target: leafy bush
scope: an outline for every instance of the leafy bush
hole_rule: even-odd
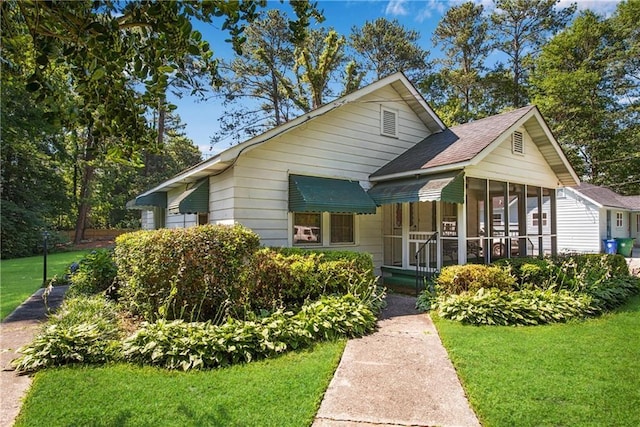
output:
[[[456,265],[443,268],[435,281],[437,286],[438,291],[446,295],[455,295],[464,292],[475,292],[482,288],[488,289],[495,288],[506,291],[512,290],[516,281],[505,269],[495,266],[490,266],[474,264],[468,264],[466,265]]]
[[[80,260],[76,271],[69,275],[71,284],[69,291],[69,296],[87,295],[91,295],[107,291],[113,284],[117,274],[117,268],[111,251],[106,249],[99,249],[93,251]]]
[[[121,235],[116,240],[115,260],[118,267],[121,299],[133,312],[141,314],[149,321],[160,317],[196,320],[203,319],[212,319],[219,315],[221,308],[233,307],[232,303],[242,299],[240,275],[259,245],[259,238],[253,231],[241,226],[221,226],[207,225],[192,228],[133,232]]]
[[[444,297],[438,301],[438,315],[444,318],[459,321],[466,324],[481,325],[534,325],[564,321],[596,314],[600,311],[593,305],[593,298],[584,294],[577,294],[564,290],[556,292],[549,290],[526,290],[511,292],[507,292],[496,289],[481,289],[474,293],[470,292]]]
[[[376,318],[372,310],[358,299],[351,295],[323,297],[316,302],[305,304],[300,312],[295,313],[280,310],[265,318],[251,321],[243,321],[231,319],[221,325],[215,325],[210,322],[190,323],[179,320],[170,322],[161,319],[153,323],[147,323],[138,331],[124,342],[124,358],[130,362],[160,366],[170,369],[180,369],[184,370],[210,368],[245,362],[278,354],[288,350],[308,346],[315,340],[332,339],[344,336],[349,337],[362,335],[372,330],[375,324]]]
[[[244,286],[244,304],[252,310],[299,306],[305,301],[317,299],[320,295],[336,293],[343,294],[350,292],[357,294],[365,290],[373,279],[372,259],[370,255],[351,252],[340,252],[327,255],[331,252],[325,252],[263,248],[255,253],[252,258],[250,267],[246,269],[242,279]]]
[[[92,297],[79,297],[66,300],[57,312],[50,318],[48,323],[44,325],[43,329],[35,338],[33,342],[18,350],[23,355],[14,361],[14,365],[17,371],[22,373],[31,372],[49,367],[78,363],[88,364],[95,363],[103,363],[117,358],[120,351],[120,332],[118,328],[117,313],[113,303],[106,301],[101,295]]]
[[[525,258],[507,258],[496,261],[493,265],[509,269],[510,273],[516,280],[518,288],[522,289],[530,287],[544,290],[556,285],[564,279],[561,275],[562,271],[550,258],[523,257]]]
[[[625,277],[615,277],[601,282],[596,285],[591,287],[587,290],[587,294],[593,297],[593,305],[602,311],[614,309],[625,303],[629,297],[640,292],[640,279],[636,277],[629,276]]]

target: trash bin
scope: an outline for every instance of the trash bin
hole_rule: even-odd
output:
[[[617,246],[617,252],[625,257],[631,257],[633,246],[634,239],[632,238],[616,238]]]
[[[603,240],[604,248],[604,253],[607,254],[616,254],[617,250],[617,241],[613,239],[605,239]]]

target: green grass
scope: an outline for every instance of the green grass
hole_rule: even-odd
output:
[[[288,353],[280,357],[227,368],[207,371],[178,372],[146,367],[138,367],[124,364],[102,367],[81,367],[47,370],[37,374],[15,426],[45,425],[50,426],[87,425],[104,426],[138,425],[153,426],[309,426],[312,421],[341,356],[346,340],[318,344],[310,350]]]
[[[485,327],[465,326],[458,323],[433,317],[442,339],[457,370],[472,405],[484,426],[636,426],[640,425],[640,296],[636,296],[625,306],[616,312],[588,321],[532,327]]]
[[[32,257],[4,260],[0,260],[0,319],[4,319],[7,316],[19,305],[38,289],[42,286],[43,276],[43,256],[36,256]],[[74,251],[49,254],[47,258],[48,279],[52,277],[56,274],[63,274],[67,266],[74,261],[78,261],[89,251]]]

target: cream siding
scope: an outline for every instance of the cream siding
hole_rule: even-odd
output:
[[[141,229],[144,230],[153,230],[154,228],[154,211],[152,210],[142,210],[141,213]]]
[[[368,96],[318,117],[304,125],[242,154],[231,170],[218,177],[212,178],[210,199],[212,223],[231,220],[249,227],[261,236],[261,243],[268,246],[292,246],[292,214],[288,212],[288,177],[291,173],[315,176],[356,180],[366,187],[369,175],[429,135],[428,129],[412,110],[403,102],[383,102],[384,106],[398,111],[399,130],[397,139],[380,135],[380,99],[400,99],[399,95],[388,86]],[[374,263],[378,266],[382,264],[382,214],[380,208],[376,215],[358,215],[356,219],[356,244],[329,246],[335,250],[345,249],[369,252],[374,256]],[[324,225],[329,226],[328,219]]]
[[[476,165],[465,167],[465,175],[472,177],[483,178],[522,184],[528,184],[550,188],[555,188],[559,185],[556,176],[539,150],[523,127],[522,127],[517,130],[523,133],[524,145],[524,155],[513,153],[511,147],[511,135],[507,133],[503,142]]]
[[[578,252],[595,253],[600,252],[602,248],[601,235],[606,235],[606,212],[603,219],[599,208],[589,201],[581,197],[569,188],[565,188],[558,194],[557,201],[557,225],[558,247],[559,252]],[[604,228],[604,232],[600,231]]]

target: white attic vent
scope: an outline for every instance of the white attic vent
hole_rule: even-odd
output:
[[[522,132],[516,131],[512,133],[512,152],[515,154],[519,154],[523,155],[524,153],[524,141]]]
[[[397,137],[398,135],[398,112],[394,110],[389,109],[382,107],[381,110],[381,134],[386,136]]]

